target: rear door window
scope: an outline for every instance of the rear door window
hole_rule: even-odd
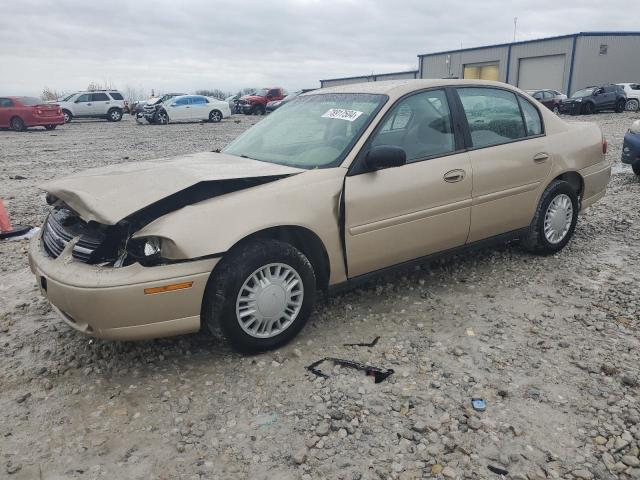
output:
[[[515,93],[500,89],[488,88],[462,87],[457,89],[468,123],[473,147],[478,148],[502,144],[527,137],[527,132]]]
[[[528,136],[539,135],[543,133],[542,122],[540,114],[537,108],[527,100],[523,98],[519,97],[518,99],[520,103],[525,121]]]
[[[93,93],[92,96],[92,101],[96,102],[99,101],[108,101],[110,100],[106,93]]]

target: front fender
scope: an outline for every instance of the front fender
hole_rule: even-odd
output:
[[[214,255],[222,255],[243,239],[257,232],[274,227],[296,226],[305,228],[316,234],[322,242],[329,258],[332,284],[346,279],[339,223],[339,202],[346,170],[341,168],[311,170],[266,184],[212,198],[180,209],[157,219],[136,233],[133,238],[157,236],[167,240],[163,245],[163,257],[172,260],[194,259]]]

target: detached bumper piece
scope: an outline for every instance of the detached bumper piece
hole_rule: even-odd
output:
[[[350,360],[341,359],[330,357],[325,357],[307,366],[306,369],[315,375],[324,378],[329,378],[329,376],[316,367],[325,362],[332,362],[337,365],[362,371],[364,371],[366,375],[374,377],[376,384],[380,383],[394,373],[394,369],[384,369]]]

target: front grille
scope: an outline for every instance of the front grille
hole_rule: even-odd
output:
[[[104,235],[99,228],[92,228],[86,223],[66,209],[55,209],[50,212],[44,224],[42,238],[45,251],[53,258],[58,258],[69,242],[75,238],[79,238],[73,249],[72,253],[73,257],[84,263],[90,263],[94,252],[102,243],[104,239]]]

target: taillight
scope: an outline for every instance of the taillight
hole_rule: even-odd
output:
[[[59,107],[57,111],[58,114],[62,114],[62,109]]]
[[[44,112],[40,109],[36,109],[36,113],[39,115],[42,115],[43,113]]]

